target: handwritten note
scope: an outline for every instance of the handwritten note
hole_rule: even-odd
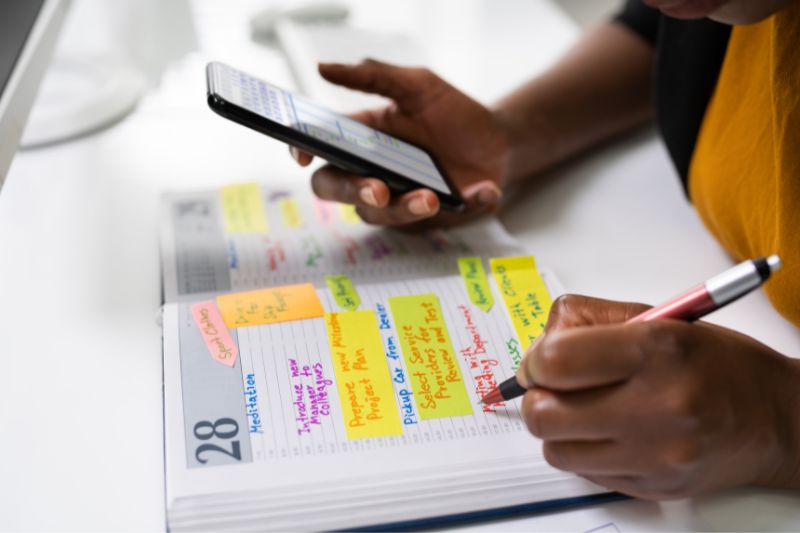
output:
[[[494,304],[493,296],[488,281],[487,276],[480,257],[462,257],[458,259],[459,269],[471,302],[477,307],[483,311],[488,312]]]
[[[292,198],[283,197],[278,200],[278,205],[282,221],[285,226],[291,228],[296,228],[303,227],[304,225],[299,206],[296,200]]]
[[[230,367],[234,367],[238,353],[238,349],[227,328],[214,301],[210,300],[196,303],[190,306],[191,313],[200,331],[204,341],[213,359]]]
[[[467,364],[472,376],[475,390],[478,397],[483,397],[498,385],[498,380],[495,374],[496,367],[501,363],[492,356],[494,351],[490,344],[489,337],[484,335],[481,331],[479,325],[473,318],[473,308],[463,305],[458,305],[459,314],[463,320],[463,327],[467,334],[469,342],[458,347],[458,351],[462,358]],[[505,406],[503,402],[490,405],[481,405],[483,412],[496,412],[496,408]]]
[[[516,371],[519,367],[521,363],[522,359],[523,353],[521,349],[519,341],[515,338],[512,337],[506,340],[505,345],[506,352],[511,360],[511,366],[512,370]]]
[[[216,298],[223,319],[226,325],[231,328],[275,323],[294,320],[320,317],[324,316],[324,311],[313,285],[309,283],[221,295]]]
[[[393,387],[375,315],[371,310],[325,314],[325,319],[341,406],[348,439],[354,439],[401,435],[402,428],[397,405],[395,401]]]
[[[336,220],[336,217],[334,208],[336,204],[332,202],[321,200],[315,196],[313,199],[314,211],[318,224],[325,226],[329,226],[335,224]]]
[[[254,373],[247,373],[244,377],[244,393],[246,413],[249,425],[249,429],[250,433],[263,434],[263,421],[258,404],[259,397]]]
[[[361,302],[360,298],[355,288],[347,276],[341,275],[326,275],[325,280],[338,306],[346,310],[355,311],[359,306]]]
[[[388,311],[382,303],[376,303],[376,312],[379,328],[383,335],[385,353],[395,387],[399,407],[402,419],[404,425],[415,425],[419,423],[412,390],[405,371],[402,364],[400,350],[391,323]]]
[[[396,252],[389,242],[385,239],[383,234],[377,232],[368,235],[364,237],[363,241],[369,251],[369,256],[371,260],[376,261],[381,260],[394,254]]]
[[[268,271],[273,272],[278,271],[282,265],[286,262],[287,258],[286,249],[285,251],[283,240],[276,238],[271,238],[267,236],[262,237],[262,242],[265,249],[265,258],[266,256]]]
[[[221,192],[221,201],[225,231],[230,234],[239,233],[267,233],[267,221],[259,185],[255,183],[246,184],[235,184],[222,187]]]
[[[438,298],[435,294],[425,294],[390,298],[389,303],[399,333],[402,352],[410,377],[411,383],[421,418],[426,419],[469,415],[473,413],[472,407],[452,344],[443,317]]]
[[[312,235],[302,236],[300,241],[303,254],[305,254],[305,265],[309,267],[317,267],[322,260],[324,256],[323,248],[316,236]]]
[[[333,384],[333,380],[327,378],[323,365],[319,362],[308,365],[303,365],[293,358],[288,359],[292,382],[291,390],[293,397],[293,403],[298,435],[310,434],[314,431],[319,431],[325,418],[331,416],[330,396],[328,390]]]
[[[349,224],[356,224],[362,222],[356,211],[355,205],[346,204],[339,204],[339,212],[341,220]]]
[[[490,260],[492,273],[502,295],[503,300],[510,314],[515,331],[521,344],[526,346],[533,342],[544,329],[552,303],[551,298],[542,278],[536,268],[534,258],[530,256],[516,257],[494,258]]]

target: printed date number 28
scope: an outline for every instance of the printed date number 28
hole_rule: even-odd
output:
[[[193,431],[195,436],[198,440],[205,441],[215,438],[225,440],[231,439],[237,435],[239,430],[238,422],[231,418],[219,418],[214,423],[204,420],[195,424]],[[212,452],[222,453],[240,461],[241,459],[240,444],[239,440],[231,440],[229,450],[222,446],[211,443],[204,443],[197,447],[195,454],[196,460],[203,464],[207,463],[209,459],[202,456]]]

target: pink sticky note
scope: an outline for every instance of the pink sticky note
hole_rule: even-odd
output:
[[[234,342],[222,318],[214,300],[195,303],[191,305],[191,312],[207,347],[213,359],[230,367],[234,366],[238,353],[238,348]]]

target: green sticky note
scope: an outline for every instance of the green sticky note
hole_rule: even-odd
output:
[[[487,275],[480,257],[462,257],[458,259],[459,270],[464,281],[467,292],[472,303],[484,312],[488,312],[492,307],[494,302],[493,297],[488,281]]]
[[[472,403],[469,398],[454,349],[445,323],[438,297],[434,294],[424,294],[389,298],[389,303],[398,333],[403,358],[407,367],[415,400],[422,419],[432,419],[473,414]]]
[[[361,304],[360,298],[355,288],[347,276],[341,275],[329,275],[325,277],[326,283],[331,291],[338,306],[349,311],[355,311]]]

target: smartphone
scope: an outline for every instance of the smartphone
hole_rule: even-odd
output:
[[[219,62],[210,62],[207,67],[208,105],[219,115],[308,152],[354,174],[375,177],[385,182],[394,195],[420,188],[428,188],[436,194],[443,209],[460,212],[464,206],[463,200],[436,160],[424,150],[414,145],[364,125],[344,115],[330,111],[308,99],[280,88]]]

